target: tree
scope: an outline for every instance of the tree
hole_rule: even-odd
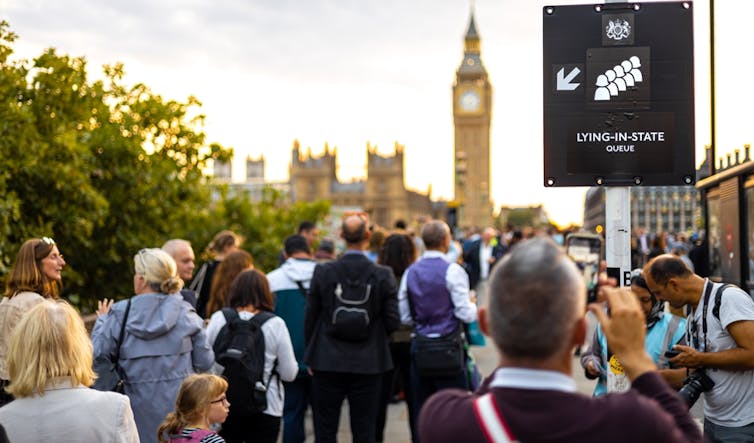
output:
[[[123,66],[105,67],[106,81],[88,82],[85,59],[58,55],[54,49],[47,50],[28,67],[25,61],[14,62],[9,59],[15,37],[3,21],[0,25],[2,89],[0,140],[1,163],[0,189],[6,197],[0,212],[3,223],[3,266],[7,270],[19,245],[28,237],[53,236],[67,255],[68,267],[65,274],[66,294],[79,303],[82,294],[90,302],[98,297],[130,294],[130,257],[142,246],[158,246],[167,237],[185,232],[192,223],[202,223],[210,214],[194,209],[208,207],[210,197],[201,170],[209,159],[228,159],[232,152],[214,144],[205,149],[205,134],[200,130],[203,116],[187,117],[200,103],[191,97],[187,103],[164,100],[142,84],[129,88],[122,85]]]
[[[305,217],[316,220],[326,213],[327,204],[284,206],[280,195],[268,192],[265,201],[253,206],[247,198],[220,193],[220,199],[214,202],[203,170],[211,160],[229,161],[233,152],[216,143],[208,144],[203,129],[204,116],[197,111],[202,104],[192,96],[185,102],[164,99],[142,83],[129,87],[123,84],[123,65],[104,66],[104,81],[88,81],[85,58],[65,56],[50,48],[32,62],[11,60],[15,38],[6,21],[0,21],[0,195],[5,196],[0,201],[0,276],[7,273],[22,242],[30,237],[53,236],[67,259],[64,295],[85,310],[93,308],[99,298],[125,297],[132,294],[132,257],[142,247],[158,247],[168,238],[181,237],[203,245],[219,229],[234,228],[247,237],[247,246],[266,269],[272,262],[268,255],[277,252],[294,219]]]
[[[329,213],[330,203],[324,200],[311,203],[303,202],[290,203],[283,193],[271,187],[264,188],[261,201],[252,204],[246,192],[233,193],[228,190],[227,186],[219,186],[217,190],[219,197],[213,208],[216,222],[199,227],[201,230],[189,234],[191,238],[205,240],[198,245],[207,245],[215,233],[223,229],[230,229],[244,237],[243,248],[252,254],[256,268],[266,273],[278,267],[279,254],[282,249],[285,238],[295,233],[300,222],[304,220],[320,221]]]

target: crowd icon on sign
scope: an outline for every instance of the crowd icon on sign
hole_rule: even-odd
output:
[[[611,98],[643,81],[643,77],[639,68],[641,67],[640,59],[636,56],[631,56],[628,60],[624,60],[611,69],[606,70],[604,74],[598,75],[596,81],[596,87],[594,98],[595,101],[609,101]]]

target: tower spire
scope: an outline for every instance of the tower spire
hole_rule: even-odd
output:
[[[470,54],[479,54],[481,49],[480,46],[480,38],[476,28],[474,13],[474,1],[472,0],[471,5],[469,24],[467,32],[465,38],[465,53]]]

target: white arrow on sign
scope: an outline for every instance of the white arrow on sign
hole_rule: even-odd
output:
[[[564,68],[561,68],[557,73],[557,81],[556,90],[570,91],[574,90],[580,86],[580,83],[570,83],[581,71],[578,67],[574,67],[567,76],[564,77]]]

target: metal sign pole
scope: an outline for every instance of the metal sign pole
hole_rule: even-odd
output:
[[[630,238],[631,231],[630,208],[630,188],[626,186],[619,187],[607,187],[605,197],[605,218],[606,224],[605,228],[606,238],[606,262],[609,275],[615,278],[620,286],[630,286],[631,259]],[[605,3],[626,3],[626,0],[605,0]]]
[[[605,219],[606,223],[606,259],[608,275],[615,278],[621,286],[630,286],[631,261],[630,250],[630,235],[631,231],[630,208],[630,188],[625,186],[606,187]]]

